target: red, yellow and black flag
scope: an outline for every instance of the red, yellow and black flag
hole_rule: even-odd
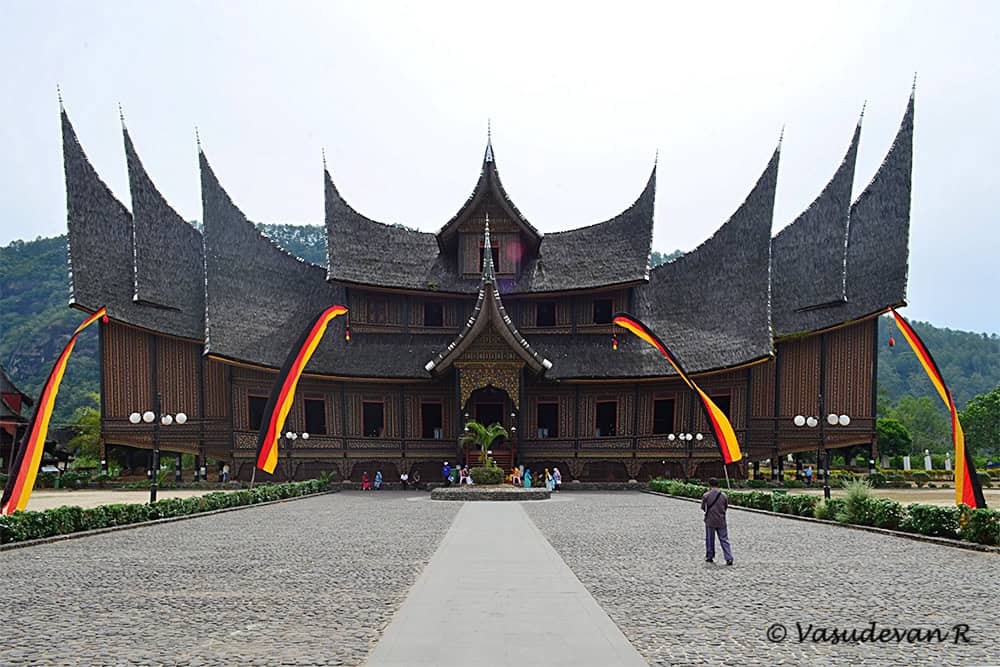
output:
[[[276,379],[266,406],[258,437],[257,468],[269,473],[273,473],[277,463],[278,451],[278,440],[291,407],[298,382],[304,369],[323,336],[329,323],[336,317],[349,312],[345,306],[333,305],[322,312],[312,325],[305,329],[297,343],[292,349]]]
[[[48,377],[35,410],[14,457],[11,468],[13,473],[8,479],[0,504],[0,513],[6,514],[25,509],[34,486],[55,401],[70,356],[80,333],[97,320],[107,321],[106,307],[101,309],[89,316],[78,326],[58,358]]]
[[[937,392],[950,411],[953,434],[953,441],[955,452],[955,481],[956,501],[958,505],[964,504],[974,508],[986,508],[986,502],[976,473],[974,461],[965,444],[964,435],[953,398],[933,358],[922,341],[905,319],[894,310],[890,309],[900,331],[915,353]]]
[[[698,397],[712,429],[724,460],[726,464],[738,461],[743,457],[733,428],[725,414],[695,382],[687,374],[676,357],[670,352],[662,341],[642,322],[628,313],[619,312],[613,315],[613,323],[624,328],[659,350],[684,381]]]

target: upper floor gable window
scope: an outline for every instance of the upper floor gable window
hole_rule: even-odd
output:
[[[541,327],[551,327],[556,325],[556,302],[539,302],[536,306],[536,326]]]
[[[601,298],[593,300],[593,324],[608,324],[612,322],[613,306],[613,300],[609,298]]]
[[[424,303],[424,326],[431,327],[443,327],[443,303],[434,301],[429,301]]]

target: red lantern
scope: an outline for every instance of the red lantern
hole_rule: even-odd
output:
[[[345,330],[345,340],[346,342],[350,342],[351,337],[349,328],[348,328],[346,329]]]
[[[894,347],[895,345],[895,341],[893,337],[890,337],[889,340],[889,345],[890,347]]]
[[[613,337],[612,346],[613,350],[617,351],[618,347],[618,343],[616,334]]]

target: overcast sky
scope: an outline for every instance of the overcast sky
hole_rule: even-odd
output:
[[[65,201],[56,84],[90,160],[121,201],[131,206],[117,108],[120,101],[136,147],[163,195],[188,219],[202,218],[194,126],[218,176],[238,205],[256,222],[323,223],[322,148],[340,191],[355,208],[372,218],[435,231],[461,207],[477,178],[491,118],[496,159],[507,190],[526,217],[544,233],[604,221],[629,206],[642,189],[659,149],[654,249],[688,251],[712,234],[744,199],[765,165],[785,125],[773,231],[790,223],[822,189],[843,157],[862,106],[867,99],[854,196],[870,181],[893,139],[917,71],[908,316],[955,328],[1000,332],[995,293],[998,242],[1000,3],[653,3],[373,2],[369,3],[1,2],[0,47],[6,71],[0,82],[0,243],[65,233]]]

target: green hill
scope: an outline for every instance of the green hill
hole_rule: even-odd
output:
[[[54,360],[81,319],[81,313],[67,307],[68,297],[66,236],[15,242],[0,249],[0,361],[21,389],[32,396],[37,395]],[[997,336],[938,328],[924,322],[912,322],[913,326],[929,345],[961,409],[973,396],[992,390],[1000,384],[1000,340]],[[884,317],[880,324],[879,387],[892,405],[903,395],[932,395],[932,389],[915,357],[901,339],[894,348],[889,348],[887,323]],[[88,404],[88,394],[97,392],[99,383],[96,329],[90,329],[81,336],[68,369],[57,402],[52,426],[67,422],[77,407]],[[321,225],[258,224],[258,228],[290,252],[308,261],[321,265],[326,263],[325,233]],[[680,252],[666,254],[653,252],[653,266],[678,257]]]

